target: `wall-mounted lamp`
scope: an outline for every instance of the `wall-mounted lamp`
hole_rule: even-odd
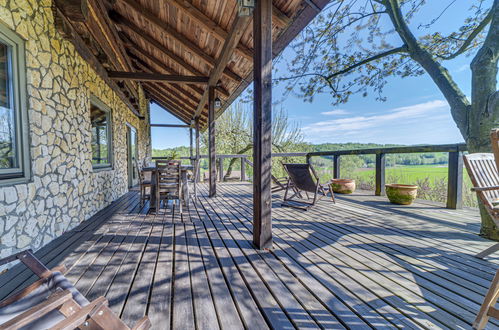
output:
[[[255,1],[253,0],[238,0],[238,16],[251,16],[254,8],[255,6]]]
[[[220,109],[222,106],[222,102],[220,98],[216,97],[214,101],[214,105],[215,109]]]

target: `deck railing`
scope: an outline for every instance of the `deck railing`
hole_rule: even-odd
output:
[[[333,178],[340,178],[340,170],[341,156],[356,155],[375,155],[375,195],[380,196],[385,194],[385,181],[386,155],[393,154],[405,154],[435,152],[444,152],[448,153],[448,182],[446,207],[452,209],[462,208],[463,170],[463,152],[467,151],[467,146],[464,144],[444,144],[442,145],[428,145],[376,148],[343,150],[302,153],[276,153],[272,154],[272,158],[287,157],[304,157],[307,162],[311,162],[313,157],[333,157]],[[233,154],[227,154],[225,155],[216,155],[217,161],[219,180],[223,182],[224,174],[224,160],[229,159],[240,159],[241,165],[241,174],[239,179],[246,182],[246,166],[252,166],[249,155]],[[201,155],[202,160],[209,157],[206,155]],[[182,157],[182,159],[192,159],[189,157]],[[163,157],[155,157],[152,159],[158,159]]]

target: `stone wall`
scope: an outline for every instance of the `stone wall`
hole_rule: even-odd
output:
[[[51,7],[51,0],[0,0],[0,23],[7,26],[26,40],[27,86],[32,177],[29,183],[0,187],[0,258],[26,248],[37,249],[74,227],[128,191],[127,167],[126,130],[127,123],[137,128],[139,143],[139,159],[150,156],[150,135],[148,106],[140,89],[141,112],[147,120],[140,120],[76,52],[72,44],[61,36],[55,29]],[[92,94],[112,109],[114,157],[113,169],[94,172],[91,161],[91,128],[89,108]]]

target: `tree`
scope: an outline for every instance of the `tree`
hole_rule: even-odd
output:
[[[333,98],[333,104],[345,103],[353,93],[361,93],[365,96],[370,91],[375,91],[378,100],[385,100],[382,92],[389,76],[405,77],[428,74],[444,96],[450,106],[451,114],[467,145],[470,152],[490,152],[489,131],[499,123],[499,94],[496,90],[497,82],[499,51],[499,0],[476,0],[470,3],[470,15],[458,30],[447,34],[436,31],[418,37],[409,24],[416,13],[424,7],[427,0],[339,0],[331,3],[327,11],[316,19],[312,25],[302,33],[301,38],[293,44],[295,55],[288,65],[291,75],[279,77],[277,81],[287,81],[289,90],[299,85],[299,94],[310,101],[316,93],[330,92]],[[461,55],[474,55],[471,65],[472,77],[471,102],[442,63]],[[482,223],[481,234],[490,238],[499,238],[499,233],[482,206]],[[443,11],[422,28],[430,29],[457,0],[449,0],[448,4]],[[486,3],[492,3],[486,9]],[[387,29],[382,26],[392,27]]]
[[[253,139],[252,118],[250,110],[241,102],[232,106],[219,117],[216,122],[216,149],[218,154],[251,154],[253,146]],[[286,113],[282,108],[278,108],[273,112],[272,129],[272,144],[273,152],[300,151],[299,149],[304,147],[303,138],[301,131],[297,126],[290,123]],[[232,158],[225,173],[224,178],[229,178],[238,159]],[[208,140],[208,130],[201,135],[203,149],[207,150]]]

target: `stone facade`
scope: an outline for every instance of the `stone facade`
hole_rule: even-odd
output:
[[[29,183],[0,187],[0,258],[26,248],[37,249],[84,221],[128,191],[126,125],[130,124],[138,130],[139,159],[150,156],[150,133],[148,107],[143,92],[139,89],[141,112],[147,120],[140,120],[78,54],[70,41],[63,38],[55,29],[50,0],[0,0],[0,24],[4,24],[26,40],[27,97],[28,105],[31,167],[32,173]],[[91,128],[89,107],[92,94],[112,109],[113,168],[108,170],[94,171],[91,162]]]

